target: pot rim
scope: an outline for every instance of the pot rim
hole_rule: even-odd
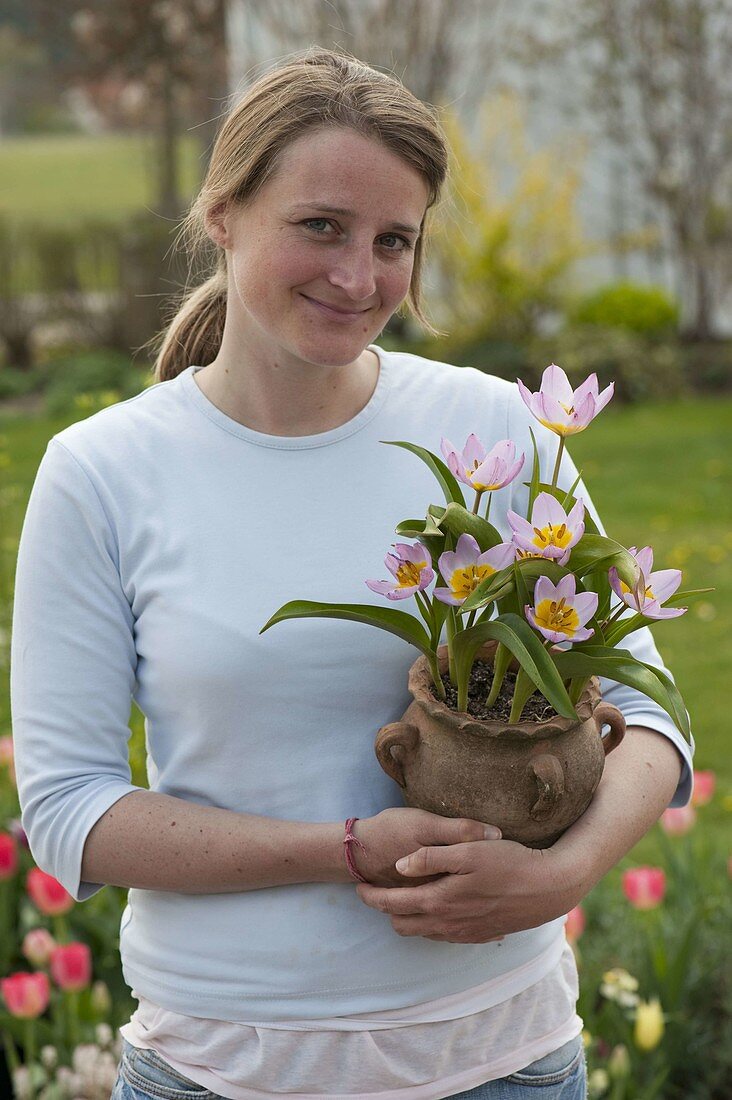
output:
[[[518,740],[539,741],[574,729],[589,720],[602,697],[598,678],[593,676],[586,685],[575,708],[579,717],[579,721],[556,714],[539,722],[524,718],[517,722],[501,721],[497,719],[480,719],[466,712],[454,710],[435,697],[432,692],[433,683],[428,658],[421,653],[409,669],[408,688],[416,703],[433,718],[452,728],[461,735],[474,734],[484,737],[513,737]],[[479,648],[475,659],[491,659],[498,643],[490,640]],[[448,652],[446,644],[437,649],[438,664],[441,675],[448,670]]]

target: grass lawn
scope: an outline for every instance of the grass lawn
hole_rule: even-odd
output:
[[[677,682],[688,707],[697,744],[696,767],[715,769],[721,794],[732,795],[732,763],[723,690],[732,660],[732,647],[726,625],[732,613],[732,398],[690,398],[675,403],[631,407],[609,406],[587,432],[572,439],[570,448],[610,534],[626,545],[652,545],[657,568],[682,567],[684,588],[714,587],[715,591],[692,602],[686,615],[653,628],[657,643]],[[8,669],[12,579],[18,538],[33,477],[49,437],[64,426],[63,422],[4,415],[0,409],[0,665]],[[718,799],[704,811],[709,824],[732,842],[732,816]],[[0,729],[9,725],[7,677],[0,684]],[[132,753],[140,753],[136,719]]]
[[[100,219],[118,222],[144,207],[154,208],[156,190],[154,149],[152,136],[140,134],[123,135],[42,135],[23,137],[4,137],[0,145],[0,214],[18,222],[68,227],[87,219]],[[200,145],[192,135],[185,135],[180,142],[181,187],[185,195],[192,195],[200,175]]]

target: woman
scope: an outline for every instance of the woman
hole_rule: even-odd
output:
[[[374,761],[373,733],[403,713],[412,650],[394,637],[344,621],[298,620],[259,635],[274,609],[292,598],[365,602],[364,580],[383,558],[385,533],[433,494],[429,470],[379,440],[409,438],[435,450],[441,437],[511,438],[528,450],[528,415],[515,387],[481,372],[385,351],[373,342],[404,299],[421,322],[420,275],[429,214],[446,176],[446,143],[434,114],[396,80],[344,55],[316,48],[292,57],[256,82],[225,120],[185,228],[217,245],[216,272],[186,300],[163,337],[153,387],[53,436],[39,470],[23,528],[16,585],[12,679],[17,768],[23,820],[35,859],[82,902],[108,883],[130,888],[119,941],[124,975],[140,1005],[127,1025],[115,1100],[152,1096],[256,1098],[277,1095],[418,1100],[585,1096],[585,1073],[574,961],[563,934],[564,916],[669,805],[689,799],[690,754],[664,714],[644,696],[611,684],[605,695],[622,708],[632,732],[610,758],[592,807],[552,848],[541,853],[502,839],[490,823],[448,819],[402,806],[401,791]],[[131,697],[146,715],[149,791],[130,784],[127,723]],[[491,516],[507,535],[506,508],[522,509],[523,485],[497,492]],[[648,631],[633,634],[633,651],[661,665]],[[544,463],[549,464],[550,433],[537,429]],[[408,854],[414,863],[405,877],[394,864]],[[574,466],[566,458],[562,484],[574,481]]]

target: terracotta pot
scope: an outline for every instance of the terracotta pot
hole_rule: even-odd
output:
[[[523,720],[514,723],[480,720],[450,708],[432,695],[432,680],[427,659],[421,655],[410,668],[408,684],[413,700],[400,721],[381,727],[376,736],[375,751],[382,768],[403,788],[405,804],[449,817],[466,817],[500,826],[504,837],[536,849],[550,846],[586,810],[600,781],[606,755],[621,743],[625,730],[625,721],[618,708],[601,700],[598,678],[590,679],[576,707],[581,722],[555,715],[542,722]],[[478,651],[477,659],[491,662],[497,643],[488,642]],[[438,648],[439,671],[445,679],[448,663],[447,646]],[[603,739],[600,729],[608,723],[612,731]]]

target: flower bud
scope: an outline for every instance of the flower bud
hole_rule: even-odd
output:
[[[626,897],[635,908],[643,910],[655,908],[659,906],[663,900],[665,892],[666,878],[664,869],[655,867],[643,866],[624,871],[622,875],[622,887]]]
[[[105,1016],[110,1012],[112,1005],[111,996],[108,987],[104,981],[98,980],[93,983],[90,996],[91,1003],[94,1013],[99,1016]]]
[[[660,1042],[664,1032],[664,1016],[660,1003],[657,997],[648,1002],[642,1001],[638,1004],[636,1011],[634,1035],[635,1044],[639,1049],[647,1052],[653,1050]]]
[[[58,946],[53,949],[50,960],[51,975],[58,986],[65,991],[76,992],[86,988],[90,984],[92,966],[90,945],[80,942],[73,942],[68,944]]]
[[[10,879],[15,875],[18,865],[18,856],[17,843],[14,837],[8,832],[0,832],[0,881]]]
[[[75,900],[56,879],[36,866],[28,872],[26,883],[28,893],[32,901],[40,911],[46,915],[56,915],[65,913],[75,905]]]
[[[55,1068],[58,1062],[58,1052],[55,1046],[49,1044],[42,1047],[40,1053],[40,1059],[42,1063],[47,1069],[51,1070]]]
[[[51,953],[57,945],[55,939],[46,928],[39,927],[31,930],[24,937],[21,948],[22,953],[28,961],[38,968],[46,966],[50,959]]]
[[[113,1033],[109,1024],[103,1022],[98,1024],[95,1029],[95,1038],[98,1045],[102,1048],[108,1047],[111,1043],[113,1038]]]
[[[588,1081],[588,1094],[590,1100],[594,1100],[604,1095],[608,1088],[610,1083],[607,1071],[603,1069],[596,1069],[590,1073]]]
[[[613,1080],[623,1080],[629,1075],[631,1067],[629,1054],[627,1048],[624,1044],[618,1044],[612,1051],[608,1060],[608,1070],[610,1075]]]

